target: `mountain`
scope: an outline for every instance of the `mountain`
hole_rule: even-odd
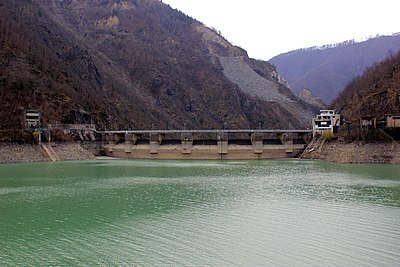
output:
[[[309,89],[313,95],[319,98],[325,103],[329,104],[347,84],[353,78],[361,74],[368,67],[394,53],[400,50],[400,34],[396,34],[391,36],[381,36],[362,42],[347,41],[339,44],[297,50],[276,56],[268,61],[276,66],[281,75],[287,79],[292,89],[296,94],[305,89]]]
[[[95,123],[97,128],[104,129],[184,128],[220,128],[224,126],[231,128],[254,128],[259,126],[271,128],[307,127],[316,107],[296,98],[271,63],[250,59],[243,49],[233,46],[217,33],[190,17],[157,0],[1,0],[0,8],[0,134],[9,131],[14,132],[22,127],[21,114],[23,109],[36,109],[42,112],[42,123]]]
[[[363,74],[353,79],[332,103],[332,108],[341,114],[347,122],[351,122],[358,126],[361,117],[371,118],[384,119],[387,114],[400,115],[400,51],[396,54],[390,56],[381,62],[374,65],[365,70]]]

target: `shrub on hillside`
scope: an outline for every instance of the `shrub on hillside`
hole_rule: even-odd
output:
[[[328,141],[332,139],[333,137],[333,133],[329,130],[324,130],[322,133],[322,137],[326,140]]]

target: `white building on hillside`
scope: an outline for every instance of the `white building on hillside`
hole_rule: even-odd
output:
[[[36,110],[24,110],[23,114],[24,118],[24,122],[26,130],[27,129],[33,129],[40,128],[40,124],[41,116],[40,112]]]
[[[312,122],[313,128],[313,135],[315,138],[316,134],[321,134],[325,131],[328,130],[333,136],[334,130],[336,127],[340,126],[340,114],[336,114],[334,110],[320,110],[320,114],[318,114],[315,118],[314,117]]]

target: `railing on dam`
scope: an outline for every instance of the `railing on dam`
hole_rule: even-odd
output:
[[[313,132],[309,129],[220,129],[216,130],[215,128],[210,130],[114,130],[96,131],[97,133],[102,134],[160,134],[193,133],[222,133],[220,132],[229,133],[250,133],[248,134],[255,133],[297,133],[302,134],[300,133],[308,134]]]

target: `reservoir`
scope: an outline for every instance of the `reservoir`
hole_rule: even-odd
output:
[[[397,266],[400,261],[400,165],[341,165],[320,161],[278,160],[268,161],[193,161],[105,160],[11,164],[0,165],[0,266],[214,266]]]

